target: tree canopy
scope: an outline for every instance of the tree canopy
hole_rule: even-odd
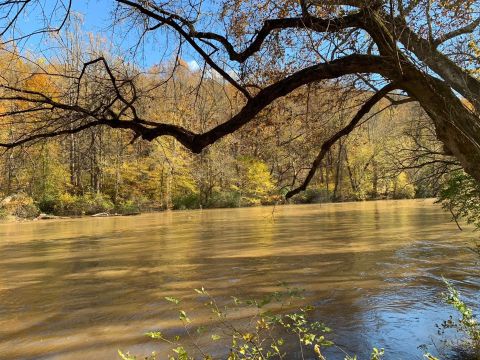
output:
[[[417,102],[431,121],[436,137],[443,143],[442,156],[454,156],[472,177],[480,182],[480,98],[479,63],[480,5],[477,1],[441,0],[294,0],[263,1],[251,0],[219,1],[153,1],[113,0],[109,3],[111,25],[118,30],[112,35],[134,37],[130,51],[120,48],[110,52],[80,49],[75,37],[81,27],[73,21],[72,1],[59,1],[52,7],[51,2],[38,0],[0,2],[4,49],[27,59],[21,70],[15,62],[8,63],[2,76],[0,97],[1,115],[11,129],[10,136],[0,143],[2,147],[13,148],[42,139],[78,133],[91,128],[105,127],[130,130],[133,142],[140,138],[149,141],[166,136],[173,137],[191,152],[198,153],[226,136],[263,117],[270,108],[298,90],[318,83],[367,94],[345,125],[322,143],[304,180],[288,193],[289,197],[305,189],[333,145],[354,130],[381,101],[388,100],[392,106],[402,106],[409,102]],[[222,84],[230,102],[230,111],[207,114],[208,119],[191,118],[180,122],[173,113],[159,119],[148,112],[151,91],[176,74],[183,54],[194,57],[201,70],[199,86],[207,80]],[[170,77],[145,81],[145,69],[138,65],[142,45],[171,53]],[[21,42],[28,49],[28,39],[37,39],[42,33],[46,44],[54,44],[63,55],[63,61],[56,61],[49,51],[43,59],[23,53],[17,47]],[[40,12],[42,21],[21,31],[25,20],[35,11]],[[25,73],[21,82],[13,74]],[[195,100],[199,91],[192,91],[190,95]],[[124,35],[119,29],[129,29],[129,35]]]

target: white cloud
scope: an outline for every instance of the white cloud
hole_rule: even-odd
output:
[[[193,71],[197,71],[201,68],[200,67],[196,60],[190,60],[192,61],[187,61],[187,64],[190,70]]]

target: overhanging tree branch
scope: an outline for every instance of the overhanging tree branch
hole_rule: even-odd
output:
[[[399,16],[395,17],[395,0],[388,1],[352,0],[302,1],[297,10],[297,2],[288,3],[286,7],[272,10],[251,18],[270,19],[256,24],[247,24],[249,14],[259,10],[253,2],[243,1],[247,15],[240,27],[258,29],[250,41],[241,36],[234,41],[226,35],[214,34],[212,29],[195,29],[202,24],[188,20],[189,9],[196,13],[201,3],[180,2],[176,11],[174,1],[164,3],[139,0],[111,0],[138,15],[143,21],[143,33],[166,25],[204,59],[206,63],[247,99],[238,113],[225,122],[203,133],[196,133],[180,126],[143,119],[141,113],[135,116],[135,90],[121,87],[129,82],[117,82],[111,75],[112,84],[106,84],[104,78],[91,77],[94,82],[82,96],[81,101],[73,105],[71,101],[46,96],[40,92],[17,92],[12,87],[0,95],[0,101],[20,102],[26,106],[25,114],[11,112],[23,132],[21,142],[31,136],[48,137],[46,130],[54,136],[76,121],[72,128],[101,125],[131,129],[137,137],[152,140],[160,136],[172,136],[193,152],[198,152],[219,139],[241,128],[272,103],[303,85],[322,80],[338,78],[350,74],[371,74],[374,81],[380,75],[389,82],[402,82],[402,88],[421,105],[435,125],[436,134],[451,154],[455,155],[466,171],[480,181],[480,131],[478,115],[480,111],[480,82],[461,65],[465,58],[454,59],[447,53],[456,46],[452,38],[476,30],[480,20],[471,21],[470,12],[463,10],[461,21],[463,27],[452,31],[452,24],[446,24],[445,34],[435,40],[423,38],[423,28],[425,24],[424,1],[410,0],[397,5]],[[252,71],[246,74],[251,80],[258,74],[265,77],[255,85],[257,90],[248,87],[221,66],[217,58],[242,64],[249,59],[258,60],[258,66],[247,63],[241,70]],[[44,107],[45,115],[32,131],[20,119],[30,113],[40,119]],[[328,53],[323,57],[336,60],[305,68],[291,75],[283,75],[312,63],[323,52]],[[315,40],[307,45],[296,32],[296,28],[307,34],[316,33]],[[226,34],[235,29],[237,17],[226,18]],[[279,76],[284,78],[262,89],[257,86]],[[440,25],[431,20],[431,33],[440,32]],[[9,28],[12,17],[16,21],[17,15],[9,15],[2,19]],[[444,8],[440,1],[428,4],[438,11]],[[261,50],[266,50],[266,60],[255,56]],[[224,0],[227,11],[236,9],[230,2]],[[7,1],[2,4],[23,4],[23,1]],[[465,106],[465,97],[475,108]],[[124,111],[132,111],[133,116],[125,116]],[[13,8],[25,12],[25,7],[20,6]],[[435,47],[441,41],[446,48]],[[54,121],[48,114],[49,110],[55,115]],[[272,68],[260,69],[264,63]],[[361,55],[365,52],[382,56]],[[38,4],[39,0],[24,0]],[[350,54],[341,59],[339,54]],[[280,35],[281,30],[291,30]],[[269,36],[276,40],[270,43]]]
[[[343,137],[351,133],[356,127],[362,118],[383,98],[391,91],[400,88],[400,83],[390,83],[381,89],[376,93],[367,101],[363,105],[349,123],[349,124],[337,132],[322,144],[321,149],[314,161],[303,183],[298,187],[290,191],[286,194],[286,198],[288,199],[306,189],[313,178],[323,159],[334,144]]]
[[[433,43],[434,47],[438,47],[441,44],[458,36],[459,36],[471,33],[480,25],[480,16],[473,21],[465,26],[444,34],[442,35],[438,38],[433,41]]]
[[[450,86],[461,94],[472,103],[480,113],[480,81],[471,75],[442,53],[436,49],[432,47],[429,41],[416,34],[413,30],[409,28],[405,22],[400,19],[394,20],[399,30],[399,40],[404,46],[445,80]]]
[[[392,77],[394,70],[389,59],[377,56],[361,55],[350,55],[327,63],[321,63],[301,70],[261,90],[256,96],[249,100],[243,108],[234,116],[229,120],[202,134],[185,133],[185,129],[178,128],[179,132],[176,131],[166,134],[164,128],[153,129],[141,136],[145,139],[150,141],[157,137],[165,135],[170,135],[176,137],[181,143],[192,151],[198,153],[221,138],[236,131],[249,122],[253,120],[258,113],[279,98],[285,96],[301,86],[322,80],[338,78],[345,75],[363,72],[376,73],[388,77]]]
[[[200,39],[205,39],[214,40],[222,44],[228,54],[231,61],[235,61],[240,63],[244,62],[254,54],[260,50],[267,37],[275,31],[290,29],[307,29],[319,32],[337,32],[341,30],[354,27],[357,28],[363,28],[364,11],[361,11],[341,17],[328,19],[324,19],[308,15],[301,17],[274,19],[265,20],[263,25],[256,33],[254,40],[242,51],[236,51],[231,43],[224,36],[210,32],[202,32],[192,31],[191,36]]]
[[[42,105],[48,106],[48,111],[56,109],[65,111],[65,119],[74,114],[81,114],[84,120],[92,119],[86,124],[81,125],[80,130],[101,125],[132,130],[139,137],[149,141],[162,136],[172,136],[192,152],[199,153],[206,147],[237,130],[254,119],[256,115],[275,101],[304,85],[322,80],[338,78],[346,75],[365,72],[378,74],[387,77],[393,77],[395,71],[388,58],[369,55],[351,55],[326,63],[321,63],[301,70],[259,91],[255,96],[248,100],[244,107],[234,116],[225,122],[204,133],[197,134],[181,126],[165,123],[159,123],[139,118],[132,120],[120,120],[119,115],[109,108],[99,107],[92,109],[85,108],[77,104],[72,105],[55,100],[37,91],[25,90],[12,87],[3,87],[16,94],[0,96],[0,101],[20,101],[33,104],[36,108]],[[44,137],[51,137],[68,134],[69,129],[54,131],[51,135],[47,132],[25,137],[12,143],[4,143],[0,146],[10,148]]]
[[[209,66],[223,77],[227,81],[243,94],[247,99],[251,98],[251,95],[246,88],[241,85],[227,72],[221,68],[203,48],[195,42],[194,38],[190,35],[188,31],[184,30],[182,26],[175,21],[176,17],[168,16],[166,17],[159,14],[138,3],[128,0],[116,0],[120,3],[131,7],[148,17],[156,20],[171,27],[187,41]]]

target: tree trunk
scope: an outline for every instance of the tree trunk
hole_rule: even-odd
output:
[[[339,148],[337,161],[336,166],[336,170],[335,185],[333,194],[333,198],[335,201],[339,199],[338,192],[339,187],[342,174],[342,165],[343,143],[341,140],[339,143]]]
[[[344,152],[346,165],[349,176],[350,181],[353,193],[357,193],[358,189],[358,187],[356,183],[352,169],[349,163],[347,151],[347,149],[345,145]]]
[[[378,197],[378,166],[376,161],[374,159],[372,162],[373,171],[372,188],[372,197],[373,199],[377,199]]]
[[[453,93],[448,86],[440,80],[430,77],[424,77],[414,81],[408,82],[405,86],[405,90],[417,99],[423,108],[433,121],[438,139],[443,142],[447,154],[455,156],[459,161],[466,172],[480,182],[480,122],[478,116],[467,108]]]

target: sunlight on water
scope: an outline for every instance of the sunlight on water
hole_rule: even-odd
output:
[[[416,348],[436,336],[435,324],[449,317],[450,310],[437,299],[443,288],[442,275],[459,281],[459,289],[472,298],[479,289],[477,260],[466,248],[472,233],[459,233],[446,214],[430,201],[387,201],[324,205],[290,206],[270,208],[228,209],[201,211],[170,212],[133,217],[98,218],[7,224],[0,224],[0,357],[7,359],[116,359],[117,348],[127,349],[140,354],[163,349],[159,345],[148,341],[142,334],[151,329],[171,329],[178,326],[177,316],[165,300],[165,296],[184,297],[184,309],[191,310],[200,306],[191,289],[203,286],[221,300],[233,295],[240,297],[258,296],[277,289],[279,282],[306,289],[307,302],[318,306],[314,316],[335,329],[335,338],[346,350],[367,356],[372,346],[386,347],[387,359],[421,359],[421,351]]]

